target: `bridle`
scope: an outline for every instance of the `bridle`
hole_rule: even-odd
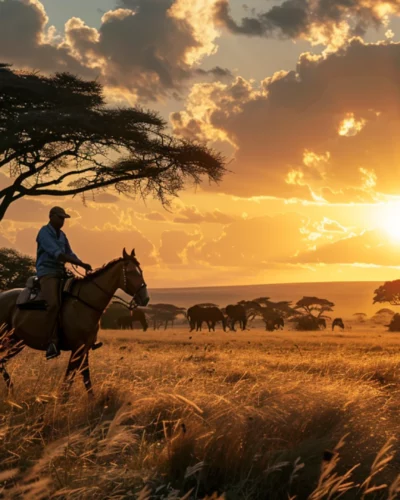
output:
[[[89,303],[80,297],[80,288],[77,295],[70,293],[67,294],[71,296],[70,297],[76,299],[88,307],[96,311],[97,312],[102,313],[104,309],[100,309],[93,305]],[[118,297],[106,290],[93,280],[91,283],[104,294],[107,298],[108,302],[114,297]],[[128,286],[127,277],[127,267],[124,262],[122,271],[123,277],[123,281],[124,291],[126,291]],[[129,306],[131,306],[136,303],[135,298],[139,291],[143,288],[147,286],[143,279],[143,282],[133,296]],[[72,264],[73,269],[77,274],[83,278],[87,276],[80,272],[76,266]],[[143,277],[142,271],[139,265],[136,266],[139,271],[141,276]]]

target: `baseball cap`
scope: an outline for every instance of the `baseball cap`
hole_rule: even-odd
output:
[[[49,215],[51,217],[52,215],[56,215],[63,218],[70,218],[70,214],[69,216],[62,207],[54,206],[56,207],[51,208]]]

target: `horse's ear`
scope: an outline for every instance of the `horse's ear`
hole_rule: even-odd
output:
[[[129,259],[129,256],[126,251],[124,247],[123,252],[123,258],[125,259]]]
[[[131,257],[135,257],[135,249],[133,249],[131,253]]]

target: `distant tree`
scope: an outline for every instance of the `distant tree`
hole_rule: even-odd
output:
[[[14,288],[24,287],[28,278],[36,274],[34,259],[29,256],[24,255],[13,249],[9,248],[0,248],[0,290],[2,291]]]
[[[326,321],[323,317],[318,318],[312,315],[303,315],[299,316],[295,316],[288,321],[295,323],[296,330],[301,331],[312,331],[321,330],[326,328]]]
[[[301,312],[306,315],[312,315],[317,317],[317,318],[325,316],[325,312],[332,312],[335,304],[326,299],[323,299],[315,297],[307,297],[305,296],[296,303],[295,309]]]
[[[185,140],[179,140],[166,133],[166,123],[154,112],[136,108],[113,108],[105,105],[102,86],[98,81],[86,81],[67,73],[59,73],[49,77],[40,74],[14,71],[9,65],[0,63],[0,171],[7,171],[8,185],[0,189],[0,221],[12,203],[23,197],[54,196],[71,196],[104,189],[113,186],[118,192],[141,197],[153,196],[165,204],[189,182],[199,184],[203,178],[213,182],[219,182],[226,171],[225,161],[221,155],[203,145]],[[111,153],[120,158],[116,161],[108,160]]]
[[[367,314],[365,313],[354,313],[353,316],[357,322],[363,323],[365,322],[367,318]]]
[[[387,326],[388,326],[389,331],[395,332],[399,332],[400,330],[400,314],[396,313],[397,314],[394,314],[390,322]]]
[[[373,299],[373,303],[383,303],[387,302],[393,305],[400,305],[400,280],[396,280],[392,281],[386,282],[374,291],[375,295]],[[385,317],[392,316],[390,324],[386,326],[388,326],[390,331],[400,331],[400,314],[395,314],[392,310],[384,308],[382,311],[382,309],[376,313],[374,317],[374,321],[379,323]]]
[[[326,319],[330,318],[324,313],[333,311],[334,303],[326,299],[322,299],[317,297],[309,297],[305,296],[297,302],[294,308],[297,311],[302,314],[300,316],[290,319],[295,322],[297,330],[318,330],[326,327]]]
[[[265,307],[269,310],[274,312],[285,318],[287,318],[297,314],[297,311],[291,306],[292,302],[290,301],[281,301],[275,302],[271,301],[269,297],[262,297],[254,299],[253,298],[253,302],[257,303]]]
[[[176,306],[171,304],[158,303],[160,304],[151,304],[145,309],[147,314],[153,322],[153,329],[159,329],[163,324],[166,330],[170,322],[172,327],[180,314],[186,318],[186,309],[181,307]]]
[[[375,313],[376,315],[380,315],[384,314],[393,316],[395,313],[396,312],[389,308],[382,308]]]
[[[400,305],[400,280],[396,280],[387,282],[374,291],[375,295],[373,299],[373,303],[383,303],[387,302],[393,305]]]

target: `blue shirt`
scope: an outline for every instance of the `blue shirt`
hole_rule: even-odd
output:
[[[64,232],[60,230],[59,236],[53,226],[49,223],[41,228],[36,238],[37,244],[37,248],[36,269],[38,278],[48,275],[55,276],[63,276],[65,271],[64,263],[58,260],[59,254],[64,254],[74,256],[76,257],[71,248],[67,238]]]

